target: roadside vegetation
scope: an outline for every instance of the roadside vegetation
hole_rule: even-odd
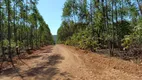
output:
[[[41,15],[40,14],[38,10],[36,5],[38,4],[38,0],[0,0],[0,69],[2,68],[3,62],[7,61],[12,63],[12,64],[14,68],[14,64],[13,59],[16,55],[20,55],[22,53],[26,51],[29,53],[32,51],[30,50],[38,49],[43,46],[51,44],[55,43],[54,42],[52,36],[52,35],[48,26]]]
[[[141,58],[142,54],[142,16],[142,1],[140,0],[66,0],[66,1],[64,5],[62,17],[62,23],[59,29],[58,30],[58,43],[62,43],[64,44],[78,47],[82,49],[87,49],[93,51],[100,51],[108,54],[111,56],[118,56],[124,59],[128,60],[132,59],[137,60]]]

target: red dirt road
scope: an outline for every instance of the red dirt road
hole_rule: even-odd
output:
[[[97,54],[87,53],[81,50],[79,50],[73,47],[62,45],[56,45],[54,46],[48,46],[36,51],[31,55],[24,59],[23,60],[27,65],[24,64],[19,61],[19,62],[15,64],[18,69],[20,73],[23,77],[23,80],[142,80],[142,66],[126,61],[114,58],[110,58],[106,56]],[[4,72],[0,74],[0,80],[22,80],[12,68],[8,68],[10,69],[6,69]]]

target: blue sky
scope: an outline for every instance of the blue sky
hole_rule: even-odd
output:
[[[40,13],[43,17],[46,23],[48,24],[52,34],[55,35],[57,34],[57,31],[60,26],[61,22],[62,9],[66,0],[39,0],[38,5],[37,6]]]

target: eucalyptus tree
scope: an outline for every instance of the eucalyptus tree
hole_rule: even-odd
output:
[[[12,59],[11,48],[11,28],[10,21],[11,23],[10,14],[10,8],[11,4],[10,6],[11,2],[12,1],[8,0],[6,2],[7,4],[6,5],[8,13],[8,49],[9,57],[11,60],[12,63]]]
[[[140,11],[140,15],[142,15],[142,1],[140,0],[136,0]]]
[[[4,26],[4,19],[3,21],[4,17],[4,12],[3,14],[4,8],[3,9],[4,6],[3,5],[4,1],[0,1],[0,45],[1,49],[0,50],[2,52],[0,52],[4,57],[4,53],[3,50],[4,52],[3,47],[3,41],[4,37],[3,35],[4,31],[3,33],[4,28],[3,30]]]
[[[14,53],[17,53],[18,57],[20,55],[20,51],[27,50],[29,46],[33,49],[36,47],[42,47],[40,46],[42,43],[42,46],[50,44],[53,44],[52,34],[51,33],[48,25],[44,20],[40,14],[38,10],[36,5],[37,5],[38,0],[2,0],[0,3],[0,41],[1,49],[2,57],[4,58],[4,55],[8,56],[7,58],[8,62],[10,60],[14,68],[14,65],[13,58],[16,54]],[[6,59],[3,59],[1,66],[2,66],[3,63]]]
[[[137,14],[141,12],[141,7],[140,9],[141,3],[141,1],[139,0],[136,1],[126,0],[85,0],[66,0],[65,4],[64,5],[62,17],[63,19],[62,23],[58,31],[58,38],[59,42],[65,42],[63,43],[70,42],[69,44],[73,44],[71,43],[74,42],[79,45],[81,45],[77,43],[84,42],[84,44],[80,44],[84,46],[90,45],[94,44],[92,43],[86,45],[87,41],[86,42],[84,38],[87,34],[89,38],[91,34],[91,37],[89,40],[92,42],[97,42],[99,48],[110,48],[110,52],[112,56],[114,48],[120,48],[122,47],[122,43],[123,37],[124,39],[126,35],[130,35],[133,31],[135,25],[136,27],[137,23],[134,21],[138,21],[140,17],[139,15]],[[82,39],[77,40],[75,40],[79,38],[79,37]]]
[[[35,25],[35,36],[36,40],[35,41],[37,49],[38,47],[38,29],[37,31],[38,26],[38,22],[39,12],[35,4],[34,3],[33,10],[34,14],[32,15],[34,15]]]
[[[2,14],[3,14],[2,9],[3,9],[2,5],[2,1],[0,1],[0,38],[1,48],[2,46],[2,41],[3,43],[2,37],[3,31],[2,33],[3,29],[2,31],[2,23],[3,25],[2,21],[3,23],[2,17],[3,19]]]

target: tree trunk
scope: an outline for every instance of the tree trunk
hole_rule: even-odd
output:
[[[16,7],[16,1],[14,4],[14,37],[15,39],[14,40],[16,44],[16,47],[18,45],[17,40],[17,33],[16,20],[16,12],[17,14]]]
[[[11,49],[11,32],[10,19],[10,0],[8,0],[7,6],[8,4],[7,8],[8,12],[8,50],[9,58],[11,59],[12,58]]]
[[[140,2],[141,1],[137,0],[137,3],[139,7],[140,13],[141,16],[142,14],[142,9],[140,3]]]
[[[113,11],[114,1],[112,0],[112,42],[110,42],[111,46],[111,48],[110,55],[113,56],[114,44],[114,21],[113,17],[114,19]]]

